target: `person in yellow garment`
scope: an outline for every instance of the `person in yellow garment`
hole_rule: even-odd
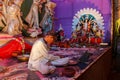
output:
[[[30,55],[30,57],[28,63],[28,69],[32,70],[33,71],[38,71],[42,73],[43,74],[47,74],[53,72],[56,68],[56,67],[49,64],[47,63],[50,61],[54,60],[59,59],[59,56],[55,56],[51,54],[48,53],[49,49],[49,45],[51,45],[54,41],[54,37],[53,33],[48,33],[50,34],[46,34],[43,38],[38,39],[33,45],[32,48]]]

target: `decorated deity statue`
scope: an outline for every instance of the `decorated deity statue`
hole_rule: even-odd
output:
[[[26,18],[27,23],[28,21],[29,27],[38,28],[39,28],[39,20],[38,13],[39,9],[37,8],[39,8],[39,4],[41,0],[33,0],[33,3],[29,12]]]
[[[6,25],[6,21],[4,16],[3,13],[0,12],[0,27],[4,28]]]
[[[0,0],[0,27],[5,27],[6,25],[6,21],[5,17],[3,13],[3,5],[4,7],[3,2],[4,1]]]
[[[43,4],[47,2],[47,0],[40,0],[39,7],[39,12],[41,13],[42,12]]]
[[[75,30],[74,32],[72,32],[71,38],[72,38],[76,39],[77,38],[77,34]]]
[[[89,20],[85,19],[84,28],[85,32],[87,29],[88,25],[88,21]]]
[[[56,4],[55,3],[50,1],[51,0],[47,0],[47,3],[45,5],[45,13],[43,18],[41,22],[40,21],[40,25],[43,27],[44,33],[46,33],[52,30],[53,26],[53,21],[54,9],[56,6]]]
[[[93,27],[93,31],[96,32],[97,30],[97,23],[94,22]]]
[[[45,0],[33,0],[33,2],[29,12],[25,19],[26,21],[26,23],[27,21],[29,25],[29,29],[27,31],[30,35],[30,37],[36,37],[41,34],[42,34],[42,29],[41,28],[43,27],[40,27],[39,22],[40,22],[39,19],[39,13],[41,13],[41,10],[43,6],[41,5],[47,1]]]
[[[20,8],[23,1],[24,0],[6,0],[8,1],[5,0],[4,7],[4,13],[6,20],[6,27],[2,30],[5,32],[6,32],[11,35],[16,35],[21,34],[21,30],[23,25],[21,18],[21,13]]]

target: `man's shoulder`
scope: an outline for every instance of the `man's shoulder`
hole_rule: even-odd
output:
[[[36,43],[42,43],[43,42],[43,38],[39,38],[39,39],[34,42]]]

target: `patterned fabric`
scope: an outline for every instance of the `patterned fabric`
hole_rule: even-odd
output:
[[[27,80],[28,74],[26,71],[27,69],[27,65],[24,61],[23,63],[18,63],[4,68],[6,68],[6,71],[0,73],[0,79],[5,80],[5,79],[10,80]]]

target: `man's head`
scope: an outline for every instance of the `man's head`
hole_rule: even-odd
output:
[[[55,40],[55,34],[53,33],[49,33],[45,35],[44,39],[47,43],[47,44],[51,45]]]

